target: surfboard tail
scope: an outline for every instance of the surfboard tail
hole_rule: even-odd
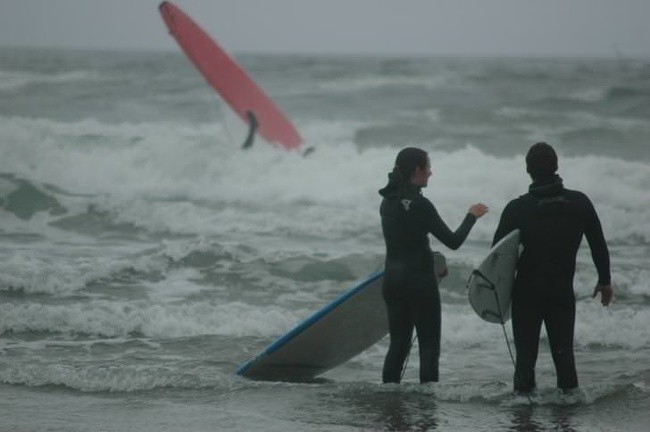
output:
[[[479,317],[489,322],[504,324],[510,317],[510,308],[512,288],[514,282],[519,251],[520,234],[519,230],[514,230],[495,245],[477,268],[473,270],[467,282],[469,302]]]

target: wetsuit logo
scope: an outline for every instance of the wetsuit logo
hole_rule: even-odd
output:
[[[568,203],[569,201],[566,197],[562,196],[553,196],[555,197],[543,198],[538,200],[537,205],[540,206],[548,204],[557,203]]]
[[[412,200],[404,199],[402,199],[401,202],[404,207],[405,211],[409,211],[410,210],[410,206],[412,202]]]

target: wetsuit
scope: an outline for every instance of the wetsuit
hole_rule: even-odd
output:
[[[391,174],[389,184],[379,192],[384,197],[380,209],[383,233],[386,245],[385,275],[383,285],[383,295],[387,309],[390,339],[390,346],[386,356],[383,371],[383,382],[400,382],[402,368],[411,346],[411,339],[414,325],[417,333],[420,358],[420,382],[438,381],[438,361],[440,350],[440,298],[434,268],[433,253],[429,245],[428,233],[432,234],[449,248],[456,249],[463,243],[476,220],[475,216],[468,214],[456,232],[452,232],[443,221],[432,203],[422,195],[419,188],[404,190]]]
[[[583,235],[586,236],[599,277],[598,284],[610,285],[609,254],[599,219],[589,198],[581,192],[564,189],[560,176],[554,175],[532,183],[527,194],[511,201],[504,210],[494,238],[494,244],[514,229],[520,229],[523,248],[517,267],[517,273],[512,296],[512,324],[517,356],[514,380],[514,390],[528,392],[535,388],[535,370],[542,321],[545,326],[557,375],[557,387],[567,390],[578,386],[573,349],[575,313],[575,299],[573,284],[577,254]]]

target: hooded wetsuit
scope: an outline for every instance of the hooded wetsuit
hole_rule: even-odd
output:
[[[511,201],[504,210],[493,240],[493,245],[514,229],[520,229],[523,248],[517,267],[517,273],[512,296],[512,324],[517,356],[514,380],[515,391],[531,391],[535,386],[535,365],[537,357],[541,326],[544,321],[557,374],[557,386],[562,389],[570,389],[578,386],[573,349],[575,313],[575,299],[573,284],[577,254],[583,234],[586,236],[599,277],[599,284],[610,285],[609,253],[598,216],[589,198],[584,193],[565,189],[560,176],[554,175],[532,183],[527,194]]]
[[[465,240],[476,220],[475,216],[468,214],[456,232],[452,232],[443,221],[432,203],[421,195],[420,188],[404,189],[394,175],[390,173],[388,185],[379,191],[383,198],[380,209],[383,233],[386,245],[385,275],[383,285],[383,294],[387,309],[390,339],[390,346],[386,356],[383,371],[383,382],[400,382],[403,364],[411,347],[411,339],[414,325],[417,333],[420,358],[420,382],[438,381],[438,361],[440,349],[440,299],[434,267],[433,253],[429,245],[428,234],[432,234],[445,245],[456,250]]]

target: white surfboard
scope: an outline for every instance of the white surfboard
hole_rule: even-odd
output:
[[[512,288],[515,279],[516,267],[519,255],[520,232],[517,228],[500,240],[490,251],[486,257],[472,273],[468,281],[468,290],[469,302],[476,313],[483,319],[489,322],[504,324],[510,317],[510,308]]]
[[[236,372],[238,375],[257,380],[286,381],[294,382],[311,381],[318,375],[341,364],[359,354],[382,339],[388,332],[386,309],[382,294],[383,270],[373,274],[306,319],[270,345],[260,354],[241,365]],[[446,260],[442,254],[434,253],[436,274],[443,274],[446,267]]]

